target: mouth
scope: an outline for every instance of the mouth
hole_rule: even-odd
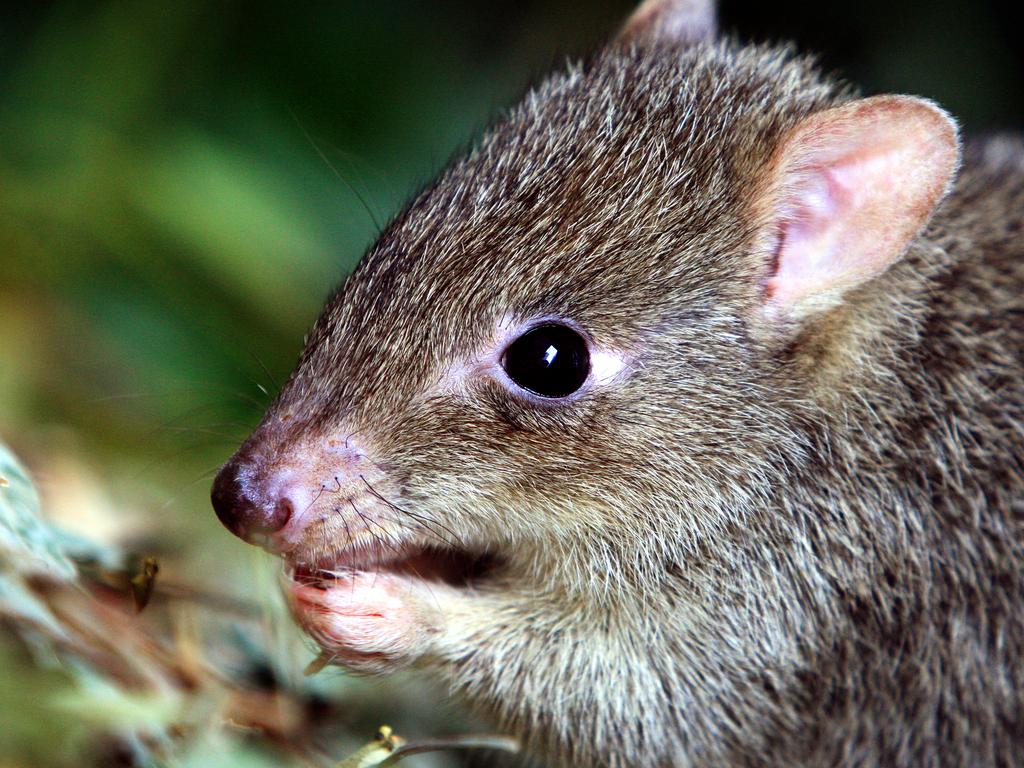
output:
[[[448,632],[464,624],[465,616],[475,614],[487,584],[501,564],[501,559],[490,553],[430,542],[386,540],[371,536],[324,555],[286,561],[285,593],[296,621],[320,646],[323,658],[359,673],[385,673],[437,655],[436,642]]]
[[[429,543],[405,542],[383,542],[379,538],[362,543],[354,543],[328,555],[317,557],[313,563],[299,561],[290,565],[290,578],[298,584],[325,589],[340,581],[345,581],[354,573],[368,573],[417,580],[426,583],[466,588],[474,586],[495,570],[500,559],[491,553]]]

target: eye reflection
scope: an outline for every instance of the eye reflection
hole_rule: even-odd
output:
[[[566,325],[549,323],[531,329],[514,341],[506,350],[502,360],[502,366],[513,382],[525,390],[544,398],[558,398],[567,396],[577,391],[586,381],[590,373],[590,356],[586,342],[579,333]]]

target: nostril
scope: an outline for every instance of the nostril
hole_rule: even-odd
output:
[[[273,534],[285,527],[293,515],[294,507],[288,498],[268,499],[240,479],[244,475],[236,461],[231,461],[218,473],[211,490],[211,501],[218,518],[227,529],[244,540],[254,543],[262,542],[268,534]]]
[[[272,513],[267,518],[264,524],[261,528],[260,533],[271,533],[276,532],[284,528],[292,518],[294,510],[291,500],[287,498],[282,498],[277,501]]]

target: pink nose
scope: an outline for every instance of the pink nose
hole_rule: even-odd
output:
[[[296,501],[286,489],[268,493],[266,484],[261,481],[252,463],[241,454],[236,454],[220,471],[214,481],[211,493],[211,500],[218,519],[233,533],[249,543],[266,544],[269,536],[283,529],[295,515]]]
[[[350,440],[327,440],[321,445],[289,446],[285,449],[276,444],[272,436],[244,445],[218,473],[211,490],[211,501],[218,518],[234,534],[248,542],[278,553],[289,550],[310,524],[329,514],[338,501],[365,490],[363,476],[371,470],[365,462],[366,452]]]

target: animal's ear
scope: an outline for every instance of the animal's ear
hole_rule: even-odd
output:
[[[769,317],[795,319],[835,306],[846,291],[881,273],[901,258],[950,187],[960,160],[957,125],[944,110],[925,100],[902,96],[882,96],[859,100],[811,115],[789,132],[770,163],[765,186],[757,195],[754,210],[761,224],[766,261],[764,276],[764,308]]]
[[[663,43],[688,44],[713,37],[716,31],[715,0],[644,0],[628,20],[619,34],[619,40],[628,43],[651,44]]]

